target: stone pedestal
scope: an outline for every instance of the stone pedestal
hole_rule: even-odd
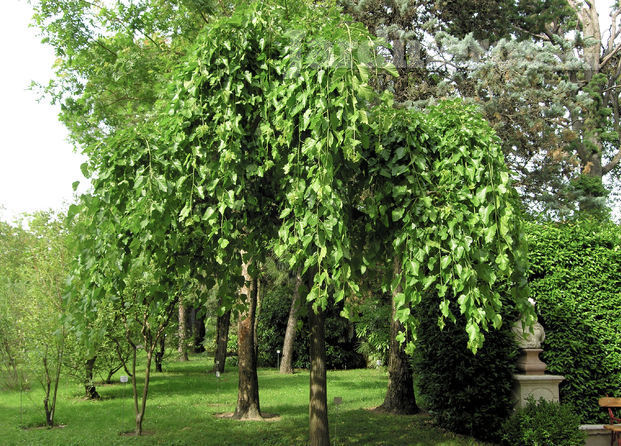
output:
[[[530,394],[537,400],[542,398],[548,401],[559,402],[559,385],[565,378],[559,375],[536,375],[516,374],[514,377],[514,383],[513,394],[516,407],[524,407],[526,404],[526,400]]]
[[[523,373],[527,375],[543,375],[547,367],[546,364],[539,359],[539,355],[543,350],[540,348],[525,348],[520,350],[521,355],[517,362],[517,368]]]
[[[600,423],[599,425],[581,425],[579,430],[586,432],[587,436],[585,446],[609,446],[611,441],[611,431],[604,428]]]

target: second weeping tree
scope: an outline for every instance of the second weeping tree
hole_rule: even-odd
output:
[[[322,314],[329,300],[339,301],[358,291],[357,278],[372,261],[389,259],[395,266],[387,288],[393,293],[394,319],[404,325],[395,339],[402,342],[414,328],[410,307],[419,303],[423,293],[434,293],[442,315],[441,322],[454,319],[448,303],[455,299],[467,321],[469,345],[474,352],[482,344],[485,330],[500,326],[500,297],[493,287],[502,276],[510,279],[518,306],[528,317],[532,313],[525,301],[523,242],[520,235],[515,196],[494,134],[475,111],[457,102],[440,106],[423,115],[393,109],[389,95],[377,97],[368,85],[370,77],[388,69],[382,66],[377,45],[361,27],[347,21],[336,11],[254,4],[213,25],[199,41],[196,54],[183,66],[170,110],[182,130],[174,136],[175,150],[183,149],[185,164],[175,181],[189,198],[179,215],[185,226],[205,226],[218,264],[233,260],[228,277],[239,276],[240,252],[245,251],[244,260],[260,261],[262,248],[273,243],[276,254],[304,276],[309,290],[306,300],[311,310],[312,357],[309,416],[311,444],[328,444],[326,385]],[[383,236],[371,238],[375,258],[359,256],[358,235],[360,218],[364,232]]]

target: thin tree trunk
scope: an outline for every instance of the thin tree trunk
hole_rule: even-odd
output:
[[[217,318],[216,343],[216,350],[214,360],[214,372],[224,373],[227,351],[228,340],[230,324],[231,310],[228,310]]]
[[[51,381],[49,370],[48,361],[48,349],[46,346],[46,351],[44,356],[42,360],[44,368],[45,375],[44,394],[44,401],[43,399],[45,413],[46,423],[47,427],[53,427],[53,417],[50,405]]]
[[[140,411],[136,411],[136,435],[139,436],[143,433],[142,425],[143,421],[146,410],[146,405],[148,394],[150,379],[150,372],[152,360],[153,356],[154,346],[147,351],[147,360],[145,372],[145,381],[143,387],[142,399],[140,406]],[[138,408],[138,403],[136,398],[136,409]],[[136,396],[137,399],[137,393]]]
[[[325,314],[321,309],[316,314],[311,305],[309,302],[310,346],[311,365],[310,378],[309,424],[309,446],[330,446],[328,418],[327,395],[326,359],[325,342]]]
[[[54,423],[55,410],[61,370],[64,348],[65,333],[63,329],[62,337],[63,336],[57,355],[57,364],[53,383],[54,385],[53,393],[50,401],[50,397],[52,381],[49,370],[47,348],[43,361],[45,373],[45,380],[46,380],[44,388],[45,392],[44,401],[44,405],[46,420],[46,425],[49,427],[53,427]]]
[[[129,376],[133,376],[133,375],[130,371],[127,366],[127,361],[124,357],[123,359],[122,349],[119,340],[115,338],[111,338],[115,342],[117,355],[121,364],[128,377]],[[109,374],[109,379],[115,373],[117,369],[113,372]]]
[[[85,361],[85,379],[84,383],[85,387],[85,397],[89,399],[100,399],[101,397],[98,393],[95,386],[93,382],[93,371],[97,356],[93,356],[93,357]]]
[[[240,293],[247,295],[247,309],[242,313],[240,313],[238,325],[238,372],[239,376],[237,405],[234,413],[233,418],[238,419],[261,418],[259,399],[259,393],[257,371],[257,364],[255,352],[254,323],[257,300],[257,283],[256,278],[250,278],[248,271],[248,264],[244,263],[242,266],[242,272],[245,279],[245,284]]]
[[[413,414],[418,412],[414,393],[412,373],[409,360],[405,350],[405,345],[400,343],[397,339],[399,332],[404,330],[403,326],[396,318],[396,304],[395,299],[396,295],[402,291],[400,284],[392,293],[392,314],[390,328],[389,367],[388,365],[389,377],[388,386],[384,401],[378,409],[397,414]],[[401,265],[398,259],[394,260],[393,277],[400,275],[401,269]]]
[[[283,344],[282,359],[280,366],[280,374],[289,374],[293,373],[293,350],[296,334],[297,316],[300,304],[300,288],[302,280],[299,270],[296,275],[296,279],[286,330]]]
[[[123,364],[121,364],[117,366],[109,370],[108,369],[108,374],[106,379],[105,382],[107,384],[111,384],[112,382],[112,378],[115,373],[122,368],[123,368]],[[129,373],[126,375],[129,376]]]
[[[178,347],[179,361],[188,361],[187,345],[186,340],[187,327],[186,326],[186,311],[185,306],[182,299],[180,297],[179,302],[179,317],[178,334],[179,342]]]

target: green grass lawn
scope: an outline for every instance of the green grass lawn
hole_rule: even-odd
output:
[[[165,373],[153,373],[143,428],[148,434],[138,438],[119,434],[134,429],[130,384],[98,386],[102,401],[83,400],[81,386],[66,381],[59,391],[56,421],[65,426],[51,429],[23,427],[39,425],[43,420],[42,391],[35,387],[31,392],[1,392],[0,397],[0,445],[93,445],[102,446],[126,444],[145,445],[304,445],[307,440],[309,380],[308,371],[302,371],[291,376],[282,376],[273,369],[260,369],[259,374],[261,409],[266,414],[277,414],[281,417],[274,421],[240,421],[218,418],[216,414],[234,411],[237,393],[236,367],[229,367],[219,380],[207,371],[212,362],[203,357],[192,357],[189,363],[164,362]],[[469,438],[456,436],[433,427],[426,415],[398,416],[373,413],[366,410],[381,404],[387,383],[385,370],[348,370],[328,372],[329,417],[332,445],[474,445],[481,444]],[[335,396],[342,397],[342,404],[336,409],[332,403]]]

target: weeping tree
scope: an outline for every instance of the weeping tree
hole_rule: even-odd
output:
[[[500,299],[493,286],[501,276],[511,276],[518,304],[528,315],[521,279],[523,262],[514,196],[496,139],[475,111],[457,103],[445,104],[425,115],[394,109],[390,94],[377,95],[369,85],[374,77],[398,74],[382,58],[383,47],[361,25],[353,23],[336,8],[311,8],[300,1],[284,4],[254,3],[238,7],[232,16],[210,21],[166,82],[160,82],[162,99],[131,126],[105,127],[107,133],[86,150],[94,180],[95,198],[88,208],[97,222],[89,227],[93,243],[82,258],[87,271],[100,263],[110,275],[94,288],[85,307],[91,308],[106,295],[136,309],[129,314],[143,315],[139,330],[149,348],[158,340],[174,306],[177,280],[191,278],[211,286],[217,281],[237,286],[239,298],[225,305],[240,314],[240,326],[250,327],[240,343],[237,419],[261,416],[253,332],[258,270],[269,249],[301,276],[308,291],[304,299],[310,313],[311,353],[309,420],[310,445],[329,445],[324,329],[324,312],[328,304],[359,293],[358,278],[372,262],[388,260],[396,266],[385,286],[394,298],[393,319],[401,324],[394,338],[401,343],[415,327],[409,308],[419,303],[422,292],[435,289],[442,319],[455,320],[448,303],[456,299],[467,322],[469,345],[474,352],[482,344],[485,330],[501,325]],[[137,433],[141,432],[148,384],[146,380],[141,411],[135,395]],[[374,234],[374,249],[361,249],[361,232]],[[149,317],[159,314],[155,325]]]

